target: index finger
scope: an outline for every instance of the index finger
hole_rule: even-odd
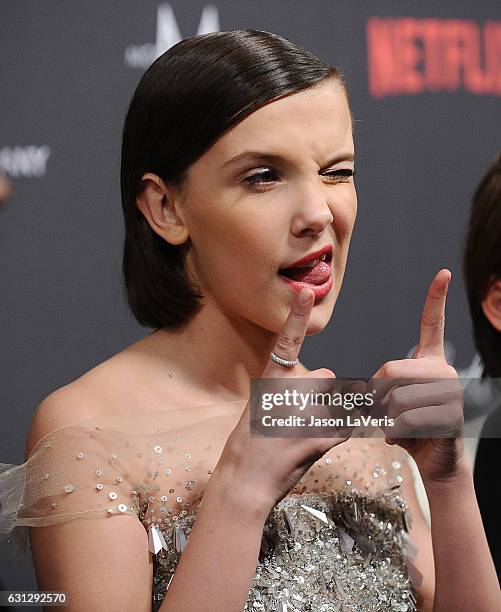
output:
[[[445,317],[445,307],[448,288],[451,278],[451,272],[446,269],[442,269],[437,274],[430,285],[423,310],[420,329],[420,338],[418,346],[413,356],[414,358],[418,358],[434,356],[444,357],[444,339]]]
[[[273,351],[276,356],[288,361],[293,361],[297,359],[306,333],[310,315],[314,300],[314,292],[304,286],[299,293],[295,295],[291,310],[277,339]],[[271,355],[261,377],[284,377],[290,374],[295,368],[281,365],[272,360]]]

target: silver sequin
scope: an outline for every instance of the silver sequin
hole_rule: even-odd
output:
[[[288,495],[272,510],[265,524],[259,560],[243,612],[284,612],[336,612],[417,611],[406,566],[406,555],[402,524],[401,498],[395,496],[390,500],[344,489],[340,491],[322,494],[310,493]],[[157,524],[167,544],[166,549],[160,550],[154,563],[153,611],[158,611],[196,518],[196,511],[188,513],[184,511]]]

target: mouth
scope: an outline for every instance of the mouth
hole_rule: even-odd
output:
[[[303,286],[307,286],[313,289],[316,298],[322,297],[328,293],[332,287],[333,283],[331,273],[332,247],[329,246],[319,252],[301,260],[294,265],[279,269],[278,273],[282,279],[290,285],[292,289],[299,292]]]
[[[283,276],[291,280],[308,283],[308,284],[319,285],[325,282],[331,273],[332,246],[330,245],[318,251],[309,255],[302,259],[279,269],[279,275]]]

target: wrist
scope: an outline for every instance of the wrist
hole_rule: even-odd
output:
[[[448,474],[440,477],[429,477],[422,474],[422,480],[428,496],[437,494],[442,495],[450,493],[457,495],[458,492],[466,489],[473,485],[473,472],[466,458],[462,457],[460,461],[456,465]]]
[[[270,500],[254,487],[252,488],[239,480],[228,466],[218,465],[211,476],[204,492],[202,503],[207,503],[208,499],[213,500],[217,500],[217,504],[228,511],[236,514],[244,521],[250,524],[258,523],[264,525],[273,504]]]

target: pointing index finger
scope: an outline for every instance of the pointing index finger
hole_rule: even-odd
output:
[[[451,272],[446,269],[442,269],[437,273],[430,286],[427,295],[424,306],[421,320],[419,344],[413,357],[418,358],[434,356],[444,357],[444,351],[445,306],[448,288],[451,278]]]

